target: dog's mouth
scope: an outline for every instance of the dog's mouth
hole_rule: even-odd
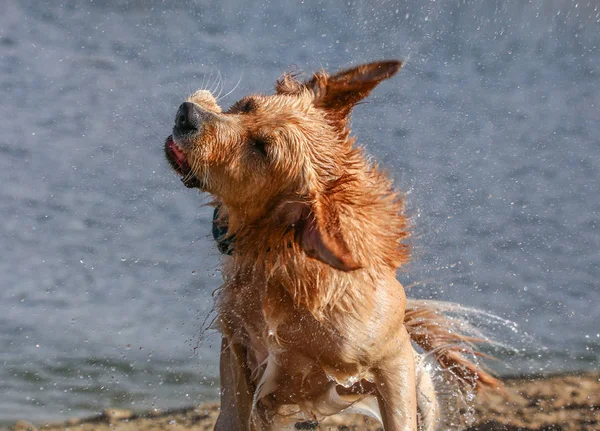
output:
[[[182,176],[181,180],[186,187],[191,188],[200,188],[200,182],[194,174],[190,166],[187,162],[186,156],[182,149],[174,142],[172,134],[166,139],[165,146],[165,154],[167,159],[175,171]]]

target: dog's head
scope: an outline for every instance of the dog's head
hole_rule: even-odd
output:
[[[176,116],[172,135],[166,140],[165,149],[167,158],[186,186],[198,188],[215,196],[247,224],[252,223],[268,214],[274,214],[280,224],[295,228],[297,240],[309,256],[319,259],[338,269],[351,270],[360,266],[349,251],[340,229],[333,192],[344,188],[349,179],[362,174],[355,164],[358,159],[347,126],[347,117],[353,107],[370,93],[377,84],[395,74],[401,66],[400,61],[385,61],[362,65],[333,75],[321,71],[305,82],[287,74],[277,82],[275,95],[251,95],[240,100],[224,113],[210,92],[203,90],[194,93],[180,106]]]

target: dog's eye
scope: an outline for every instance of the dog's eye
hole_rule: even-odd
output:
[[[268,143],[265,139],[259,138],[256,138],[252,139],[251,143],[255,151],[259,153],[261,156],[266,157],[268,156],[267,149]]]
[[[254,99],[250,98],[240,100],[231,107],[230,112],[239,113],[250,113],[256,110],[258,105]]]

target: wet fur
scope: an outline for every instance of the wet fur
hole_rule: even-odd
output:
[[[394,191],[391,180],[368,159],[351,137],[347,119],[353,107],[381,81],[395,75],[402,63],[391,61],[366,64],[331,75],[321,71],[304,82],[289,74],[277,81],[275,95],[252,95],[238,102],[224,114],[210,93],[201,90],[187,99],[204,119],[195,133],[176,131],[166,147],[167,156],[178,172],[172,145],[184,155],[194,180],[186,182],[212,194],[221,205],[220,220],[229,227],[228,236],[235,236],[235,253],[224,264],[224,285],[219,289],[216,300],[219,327],[223,335],[221,355],[222,410],[216,430],[277,429],[301,419],[317,420],[340,411],[357,411],[375,416],[387,430],[414,430],[417,426],[417,405],[421,412],[420,429],[435,430],[439,409],[432,380],[411,343],[433,353],[441,367],[452,368],[467,385],[498,385],[497,381],[464,357],[464,348],[479,340],[462,335],[433,304],[406,300],[404,290],[395,277],[396,270],[408,261],[407,227],[401,195]]]

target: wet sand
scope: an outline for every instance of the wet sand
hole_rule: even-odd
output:
[[[471,426],[465,426],[461,428],[469,431],[565,431],[600,430],[600,372],[593,373],[511,378],[504,379],[506,391],[487,392],[477,396],[474,402],[475,420]],[[118,430],[122,431],[143,430],[199,431],[212,430],[219,411],[218,403],[208,403],[200,406],[167,411],[134,412],[126,410],[109,409],[99,416],[82,419],[75,418],[60,424],[34,424],[24,421],[17,422],[11,429],[15,431],[34,430],[65,430],[98,431]],[[381,429],[379,425],[359,416],[348,415],[333,417],[318,426],[318,430],[359,430],[372,431]]]

